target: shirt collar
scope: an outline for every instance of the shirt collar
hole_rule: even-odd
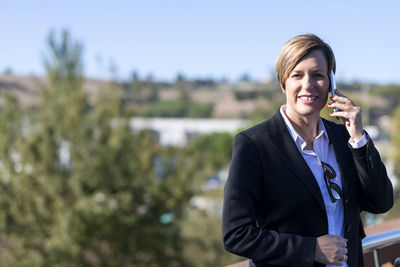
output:
[[[280,112],[291,135],[296,144],[300,145],[301,149],[303,150],[303,149],[306,145],[306,141],[302,138],[294,128],[284,112],[286,109],[286,105],[282,105],[280,109]],[[321,118],[319,118],[318,125],[318,133],[315,139],[313,141],[318,140],[322,137],[326,138],[327,142],[329,140],[325,127]]]

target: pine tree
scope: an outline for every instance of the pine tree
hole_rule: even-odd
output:
[[[83,90],[82,57],[82,45],[73,41],[69,33],[64,30],[59,41],[53,32],[48,38],[49,52],[45,60],[49,83],[42,91],[39,105],[27,110],[21,110],[13,97],[7,97],[0,116],[0,224],[3,233],[0,266],[188,266],[187,262],[182,254],[183,241],[179,222],[184,218],[186,208],[192,196],[199,190],[201,182],[222,163],[212,163],[213,151],[207,151],[207,155],[202,155],[201,144],[185,148],[164,148],[159,145],[151,132],[133,132],[129,124],[128,113],[123,105],[121,87],[113,81],[90,106]]]

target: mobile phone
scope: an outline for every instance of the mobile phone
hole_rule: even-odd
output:
[[[333,70],[331,70],[330,77],[331,92],[332,96],[336,96],[335,92],[336,88],[336,84],[335,77]],[[334,107],[334,112],[336,112],[339,110],[335,108]]]
[[[332,96],[336,96],[335,93],[336,86],[335,77],[333,70],[331,70],[330,76],[331,92]]]

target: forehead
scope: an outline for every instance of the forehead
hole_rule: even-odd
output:
[[[297,64],[293,70],[293,71],[298,70],[302,68],[309,68],[323,70],[327,71],[328,67],[328,65],[327,60],[323,51],[319,49],[312,51],[302,58]]]

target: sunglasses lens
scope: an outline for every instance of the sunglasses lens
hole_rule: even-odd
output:
[[[327,164],[324,168],[324,172],[327,177],[327,178],[332,179],[336,177],[336,174],[333,168],[328,165]]]
[[[330,184],[331,188],[332,196],[337,200],[341,199],[342,192],[340,188],[337,184],[333,183]]]
[[[332,190],[332,194],[333,196],[336,200],[340,200],[340,198],[341,198],[339,194],[336,190]]]
[[[334,169],[329,164],[322,162],[323,169],[324,173],[324,178],[330,194],[332,202],[334,202],[341,199],[342,193],[341,188],[335,183],[330,181],[330,180],[335,178],[336,177],[336,173]]]

